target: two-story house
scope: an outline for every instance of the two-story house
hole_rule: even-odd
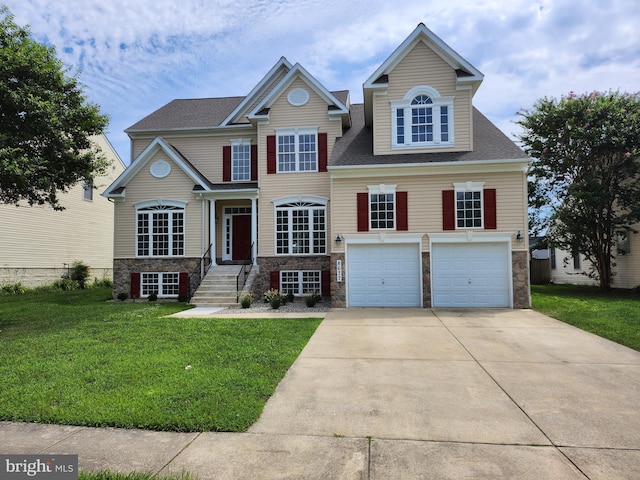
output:
[[[173,101],[129,128],[133,163],[103,194],[116,202],[114,290],[144,296],[153,290],[166,297],[190,291],[200,277],[201,259],[212,251],[214,272],[218,264],[250,258],[260,272],[252,288],[259,294],[271,287],[300,294],[317,291],[330,296],[333,307],[378,306],[447,307],[529,307],[526,155],[473,106],[472,100],[484,76],[421,23],[364,83],[364,103],[351,105],[348,91],[329,91],[301,66],[281,58],[247,96]]]

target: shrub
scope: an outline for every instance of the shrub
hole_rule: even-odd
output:
[[[127,300],[129,296],[128,293],[124,292],[119,292],[117,296],[118,300],[123,301]]]
[[[77,290],[80,287],[77,281],[71,279],[71,278],[64,277],[59,280],[57,280],[52,284],[53,288],[58,290],[67,291]]]
[[[273,296],[269,302],[273,310],[274,309],[278,309],[281,305],[281,298],[278,294],[277,296]]]
[[[187,303],[189,299],[188,294],[183,293],[178,295],[178,302]]]
[[[2,287],[2,291],[9,294],[17,295],[21,295],[25,293],[26,293],[26,289],[20,282],[16,282],[18,283],[5,285]]]
[[[107,278],[100,279],[96,278],[94,278],[94,283],[93,281],[92,287],[100,287],[113,288],[113,282],[111,279]]]
[[[275,289],[269,289],[271,290],[266,291],[263,296],[265,304],[266,303],[270,303],[270,302],[272,298],[276,297],[280,298],[279,290]]]
[[[74,261],[71,267],[69,274],[69,278],[74,281],[78,284],[79,288],[84,289],[86,285],[86,281],[89,275],[90,267],[86,265],[81,261]]]
[[[250,292],[241,292],[239,295],[239,301],[242,308],[245,309],[250,307],[253,300],[253,294]]]
[[[321,299],[321,295],[316,291],[317,292],[314,292],[308,296],[305,299],[307,307],[314,307],[319,300]]]
[[[157,301],[158,297],[157,293],[155,292],[151,292],[148,296],[148,301],[153,302]]]
[[[295,297],[294,293],[290,291],[290,292],[287,293],[286,297],[288,302],[289,302],[293,303],[295,298]]]

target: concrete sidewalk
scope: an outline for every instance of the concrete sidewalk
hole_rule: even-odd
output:
[[[167,474],[187,471],[202,479],[467,479],[637,479],[640,468],[640,353],[528,310],[337,309],[330,312],[268,402],[259,421],[246,433],[170,433],[0,422],[0,453],[78,453],[82,469],[109,469]]]

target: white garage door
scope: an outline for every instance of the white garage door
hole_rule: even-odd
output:
[[[395,306],[410,307],[418,307],[422,306],[421,297],[421,256],[418,244],[401,244],[371,245],[348,245],[347,259],[348,306],[355,307],[366,307],[370,306],[389,307]]]
[[[449,244],[433,243],[432,248],[432,276],[433,296],[432,303],[434,307],[510,307],[509,270],[508,266],[509,254],[507,243]]]

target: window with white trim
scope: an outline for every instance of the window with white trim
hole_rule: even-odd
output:
[[[83,200],[88,201],[93,201],[93,193],[94,187],[93,182],[89,181],[85,181],[83,184]]]
[[[141,297],[147,297],[154,292],[159,297],[177,297],[179,293],[179,273],[175,272],[142,272],[140,277],[141,279]]]
[[[321,271],[280,271],[280,291],[286,294],[291,292],[295,295],[304,295],[316,292],[321,293]]]
[[[277,136],[277,171],[280,173],[289,172],[318,171],[318,154],[317,129],[307,129],[300,128],[296,129],[279,130],[276,132]]]
[[[276,254],[283,255],[293,255],[326,254],[326,205],[303,201],[282,204],[276,206]]]
[[[410,90],[402,100],[391,100],[392,112],[392,148],[409,148],[436,147],[453,145],[453,130],[452,126],[453,112],[453,97],[442,97],[435,88],[425,86],[419,86]]]
[[[455,192],[456,228],[483,228],[483,190],[484,182],[467,182],[454,184]]]
[[[384,185],[369,185],[369,202],[370,230],[394,230],[396,227],[396,204],[395,197],[396,185]]]
[[[185,228],[184,216],[185,210],[183,206],[157,204],[143,207],[137,209],[136,248],[137,256],[148,257],[184,256]]]
[[[231,140],[232,156],[231,165],[232,181],[247,181],[251,179],[251,143],[250,139]]]

